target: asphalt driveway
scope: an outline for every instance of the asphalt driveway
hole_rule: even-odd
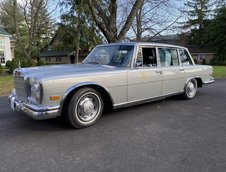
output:
[[[7,97],[0,97],[0,171],[49,171],[124,171],[171,171],[175,172],[190,171],[204,172],[213,171],[226,171],[226,79],[218,79],[214,84],[201,88],[194,99],[189,101],[181,100],[177,97],[170,98],[165,100],[138,106],[113,111],[109,113],[105,113],[97,124],[91,127],[79,130],[72,129],[58,119],[42,121],[35,121],[19,113],[11,111],[7,101]]]

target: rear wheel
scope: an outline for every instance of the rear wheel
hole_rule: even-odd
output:
[[[76,128],[80,128],[87,127],[92,125],[99,119],[102,114],[104,105],[103,100],[101,94],[94,89],[92,88],[83,88],[79,90],[72,96],[68,109],[69,107],[67,115],[69,121],[72,126]]]
[[[186,83],[185,88],[183,95],[184,98],[187,99],[191,99],[195,97],[197,90],[197,83],[196,79],[192,79],[190,80]]]

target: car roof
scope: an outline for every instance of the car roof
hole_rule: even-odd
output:
[[[154,46],[163,47],[167,47],[182,48],[186,48],[184,47],[175,45],[167,44],[160,43],[150,42],[119,42],[115,43],[111,43],[101,44],[97,46],[104,46],[119,45],[124,45],[139,46]]]

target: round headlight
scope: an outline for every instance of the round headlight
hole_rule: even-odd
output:
[[[30,80],[31,92],[31,97],[32,101],[34,101],[36,103],[40,103],[41,93],[41,91],[40,82],[36,80],[32,79]]]

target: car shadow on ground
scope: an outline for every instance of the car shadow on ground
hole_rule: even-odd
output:
[[[106,110],[103,115],[105,116],[106,115],[112,115],[114,112],[114,114],[130,110],[133,110],[139,108],[144,108],[148,106],[148,107],[153,106],[153,107],[157,105],[162,104],[164,102],[175,101],[179,101],[184,100],[182,96],[180,95],[176,95],[174,96],[168,97],[160,100],[152,101],[145,103],[134,105],[126,107],[123,107],[115,109],[110,110]]]
[[[20,120],[16,124],[18,128],[22,128],[25,130],[29,130],[44,131],[48,130],[49,131],[59,131],[75,130],[63,117],[53,118],[55,119],[38,120],[34,120],[30,118],[25,115],[18,112],[12,112],[17,114],[14,115],[21,116]],[[130,115],[130,113],[136,110],[137,111],[152,107],[155,108],[162,105],[162,104],[167,102],[168,103],[171,101],[179,101],[183,100],[182,96],[174,96],[163,99],[157,101],[153,101],[148,103],[141,104],[128,107],[124,107],[116,109],[108,110],[104,111],[102,116],[98,122],[92,126],[90,128],[94,128],[103,123],[106,118],[112,118],[106,120],[116,120],[115,122],[117,123],[117,116],[119,116],[119,121],[121,116],[123,113]]]

